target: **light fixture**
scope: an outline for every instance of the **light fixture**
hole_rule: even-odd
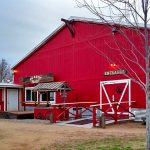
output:
[[[12,74],[14,74],[18,72],[17,70],[12,70]]]
[[[111,65],[110,63],[110,68],[113,69],[117,69],[118,67],[118,65],[114,63],[112,63]]]
[[[118,28],[117,27],[113,27],[112,30],[113,34],[114,33],[118,32]]]

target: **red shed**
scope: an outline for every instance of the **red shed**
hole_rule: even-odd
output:
[[[22,88],[24,88],[20,85],[9,83],[0,83],[0,112],[3,111],[19,111],[23,109],[22,106]]]
[[[36,47],[24,58],[13,67],[14,77],[14,83],[24,85],[24,91],[25,95],[22,101],[22,105],[26,105],[27,110],[36,105],[38,97],[39,97],[42,104],[46,101],[46,96],[42,93],[38,96],[32,88],[38,84],[33,80],[40,80],[46,76],[45,82],[51,83],[52,82],[66,82],[72,90],[68,93],[66,102],[86,102],[109,103],[110,107],[112,102],[116,102],[120,103],[124,101],[128,101],[128,105],[134,101],[137,103],[132,107],[140,109],[145,109],[145,94],[139,84],[131,81],[131,77],[145,83],[145,76],[143,70],[130,60],[127,64],[121,55],[127,54],[123,57],[130,57],[135,59],[134,54],[138,57],[139,62],[143,67],[145,63],[142,57],[144,54],[144,49],[139,34],[132,28],[125,26],[119,26],[116,24],[110,24],[110,25],[91,19],[73,17],[68,20],[62,20],[66,23],[63,24],[51,34],[41,43]],[[52,103],[61,103],[62,101],[60,96],[60,92],[51,91],[48,100]],[[119,31],[120,30],[125,33],[128,37],[136,46],[132,45]],[[142,55],[137,52],[135,48],[140,48]],[[113,108],[109,109],[113,114]],[[141,31],[142,33],[142,26]]]

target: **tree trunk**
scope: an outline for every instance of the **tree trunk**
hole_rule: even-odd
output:
[[[146,149],[149,150],[150,150],[150,104],[149,95],[150,94],[146,93]]]
[[[145,34],[145,47],[146,57],[145,61],[146,65],[146,149],[149,150],[150,150],[150,87],[149,89],[150,85],[150,75],[149,77],[150,73],[149,75],[150,70],[149,57],[149,47],[148,43],[149,39],[148,35],[147,22],[147,16],[145,13],[146,18],[145,16],[145,28],[144,26]]]

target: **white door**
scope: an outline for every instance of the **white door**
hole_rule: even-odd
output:
[[[18,89],[8,89],[7,92],[7,111],[18,111]]]
[[[129,114],[126,112],[131,111],[130,105],[131,107],[131,80],[129,79],[125,79],[121,80],[117,80],[105,81],[100,82],[100,108],[106,111],[111,114],[115,114],[114,105],[115,104],[117,104],[117,114],[121,114],[119,113],[125,114]]]

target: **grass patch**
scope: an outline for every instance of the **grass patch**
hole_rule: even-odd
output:
[[[122,138],[110,137],[112,138],[98,139],[91,140],[85,141],[71,141],[67,144],[61,144],[53,145],[53,147],[50,147],[46,150],[51,150],[52,148],[56,150],[145,150],[145,139],[139,138]]]
[[[48,150],[44,147],[43,147],[39,150]]]

